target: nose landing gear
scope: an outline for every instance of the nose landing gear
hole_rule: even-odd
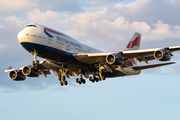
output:
[[[39,65],[39,61],[37,59],[38,55],[37,57],[37,52],[34,50],[35,51],[30,53],[34,55],[34,60],[32,64],[33,66],[37,67]]]

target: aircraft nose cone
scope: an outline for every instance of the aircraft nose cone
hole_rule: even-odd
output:
[[[19,32],[17,36],[18,39],[21,44],[25,39],[25,35],[23,31],[23,30]]]

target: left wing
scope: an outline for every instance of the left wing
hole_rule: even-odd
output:
[[[175,62],[169,62],[171,63],[167,63],[157,64],[151,65],[137,66],[133,66],[132,69],[137,70],[142,70],[146,69],[159,67],[172,64],[175,64]]]
[[[144,62],[148,63],[149,60],[153,60],[156,59],[162,61],[166,61],[170,60],[171,56],[173,56],[172,52],[180,50],[180,46],[176,46],[172,47],[159,48],[151,49],[136,50],[124,51],[116,52],[94,53],[81,53],[73,54],[74,57],[78,60],[85,63],[91,64],[95,64],[101,62],[105,62],[109,63],[108,60],[108,58],[113,58],[110,60],[116,60],[117,56],[124,60],[135,58],[137,58],[139,62]]]

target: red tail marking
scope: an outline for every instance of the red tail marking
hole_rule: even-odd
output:
[[[129,42],[126,48],[133,48],[134,46],[138,46],[139,48],[140,44],[140,37],[138,37],[134,40]]]
[[[134,59],[129,59],[129,61],[135,65],[137,65]]]

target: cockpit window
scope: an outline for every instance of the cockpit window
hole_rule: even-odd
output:
[[[38,27],[35,25],[27,25],[27,27]]]

